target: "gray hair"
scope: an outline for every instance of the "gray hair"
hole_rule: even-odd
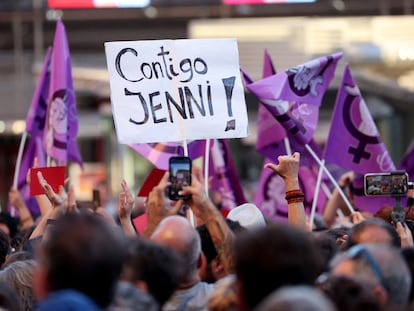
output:
[[[32,310],[34,306],[34,298],[33,294],[32,287],[33,274],[36,263],[34,260],[25,260],[13,262],[6,266],[4,269],[0,271],[0,280],[6,283],[15,290],[16,293],[22,304],[24,310]]]
[[[316,289],[309,286],[287,286],[289,287],[284,287],[273,292],[264,299],[254,311],[335,311],[336,309],[334,305],[323,293]]]
[[[412,281],[410,271],[399,249],[387,245],[377,244],[361,244],[351,247],[348,251],[335,256],[330,265],[334,267],[344,260],[352,260],[355,264],[353,273],[353,277],[364,280],[371,284],[380,284],[387,290],[388,296],[388,306],[405,306],[409,299],[410,290]],[[377,274],[368,259],[364,256],[352,255],[357,253],[354,251],[362,248],[364,248],[371,255],[379,269],[383,277]]]

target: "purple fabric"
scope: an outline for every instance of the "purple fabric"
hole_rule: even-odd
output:
[[[413,141],[408,148],[403,158],[399,164],[397,169],[404,170],[409,174],[409,179],[410,181],[414,181],[414,141]]]
[[[256,146],[256,150],[264,156],[273,157],[286,152],[284,147],[283,140],[286,136],[286,131],[282,125],[277,121],[269,111],[263,104],[259,104],[258,113],[258,123],[257,128],[258,130]],[[267,51],[265,51],[264,59],[263,72],[263,78],[276,74],[271,58]]]
[[[130,144],[129,146],[136,151],[146,158],[158,168],[161,169],[168,170],[170,157],[175,156],[184,156],[184,149],[181,143],[174,142],[170,142],[166,143],[162,142],[162,143],[135,144]],[[206,140],[194,140],[187,143],[188,153],[189,157],[194,160],[204,155],[206,146]]]
[[[57,160],[59,164],[64,165],[69,161],[76,162],[82,166],[82,161],[76,141],[76,137],[78,130],[78,121],[76,103],[76,99],[73,85],[70,55],[65,28],[62,22],[58,20],[56,26],[52,53],[50,85],[49,100],[44,138],[44,142],[46,151],[49,156]]]
[[[395,169],[393,162],[385,146],[382,142],[378,131],[358,88],[353,80],[348,66],[346,66],[342,82],[339,89],[331,122],[331,126],[325,150],[325,159],[327,163],[334,163],[346,169],[351,170],[360,174],[380,172],[388,172]]]
[[[333,78],[338,60],[342,57],[342,53],[338,53],[316,59],[304,64],[273,75],[252,83],[245,79],[246,86],[261,102],[268,110],[295,139],[299,143],[303,145],[309,142],[312,137],[318,121],[319,109],[322,99],[330,83]],[[277,132],[272,135],[279,135]]]
[[[51,55],[52,49],[50,46],[47,51],[41,73],[36,87],[28,113],[26,120],[26,132],[33,136],[42,136],[45,127],[45,123],[47,110],[47,104],[49,96],[50,80],[50,71]]]
[[[364,191],[364,175],[355,174],[353,184],[354,191],[353,192],[353,199],[355,208],[361,211],[369,212],[374,214],[378,210],[384,206],[395,206],[395,199],[391,197],[387,196],[365,196]]]
[[[45,156],[42,144],[41,138],[38,136],[33,136],[28,142],[23,155],[19,171],[17,187],[24,199],[32,215],[39,215],[40,211],[37,202],[34,197],[30,197],[30,188],[26,181],[26,178],[29,171],[33,166],[35,157],[37,158],[38,167],[45,167]],[[9,211],[11,208],[9,205]]]
[[[222,210],[228,211],[239,205],[247,202],[245,198],[241,184],[234,164],[229,145],[227,140],[220,139],[215,141],[210,150],[209,175],[212,179],[211,187],[213,191],[218,192],[221,196]]]

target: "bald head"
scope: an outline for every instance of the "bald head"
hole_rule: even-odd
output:
[[[195,228],[193,228],[187,219],[181,216],[168,216],[160,222],[151,236],[151,240],[166,245],[181,255],[182,255],[187,265],[188,269],[185,273],[192,274],[197,273],[198,262],[201,252],[201,245],[199,235]]]

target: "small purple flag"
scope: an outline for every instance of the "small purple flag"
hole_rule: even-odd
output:
[[[210,157],[209,176],[212,177],[212,190],[221,194],[222,212],[224,214],[239,205],[247,202],[245,198],[241,184],[232,157],[230,147],[227,140],[221,139],[217,139],[214,143],[210,150]]]
[[[414,181],[414,141],[413,141],[408,148],[403,158],[399,164],[397,169],[404,170],[409,174],[409,179],[410,181]]]
[[[135,144],[130,144],[129,146],[136,151],[146,158],[158,168],[164,170],[168,170],[170,157],[175,156],[184,156],[184,149],[181,143],[175,142],[169,142],[167,143],[163,142],[161,143]],[[187,146],[188,150],[188,156],[193,160],[194,160],[204,155],[206,146],[206,140],[194,140],[188,142]]]
[[[343,78],[338,94],[331,122],[331,126],[325,149],[325,159],[327,163],[333,163],[360,174],[371,173],[389,172],[395,169],[393,162],[385,146],[382,142],[378,130],[366,105],[357,86],[353,80],[348,66],[346,66]]]
[[[26,120],[26,132],[32,136],[42,136],[45,127],[45,123],[47,110],[47,104],[49,96],[50,80],[50,71],[51,55],[52,49],[50,46],[47,51],[46,55],[39,79],[36,87],[28,113]]]
[[[69,161],[75,162],[82,166],[82,161],[76,141],[76,137],[78,130],[78,120],[75,96],[72,77],[71,62],[67,38],[65,28],[62,22],[58,20],[56,26],[52,53],[50,85],[49,100],[44,138],[45,149],[47,154],[58,161],[58,164],[64,165]]]
[[[286,154],[283,142],[284,138],[287,136],[286,131],[282,125],[277,121],[269,111],[263,104],[259,104],[258,113],[258,121],[257,128],[258,130],[256,146],[256,150],[263,155],[272,158],[279,155],[283,153]],[[276,74],[276,72],[269,54],[266,49],[264,56],[263,74],[263,78],[265,78]]]
[[[247,83],[246,87],[261,101],[269,111],[295,139],[299,143],[303,145],[309,142],[312,137],[318,121],[319,109],[323,97],[330,83],[333,78],[338,60],[342,57],[342,53],[337,53],[328,56],[322,57],[255,82],[251,83]]]
[[[27,175],[29,171],[33,166],[35,157],[37,158],[38,166],[41,167],[45,166],[45,156],[42,144],[41,137],[37,136],[32,136],[29,140],[25,149],[22,159],[19,172],[18,181],[17,187],[20,192],[25,200],[26,204],[28,207],[32,215],[39,215],[40,212],[36,199],[30,196],[30,189],[29,185],[26,181]]]

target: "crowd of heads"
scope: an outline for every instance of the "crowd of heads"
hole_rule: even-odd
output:
[[[103,207],[91,211],[70,205],[72,192],[55,193],[43,180],[47,209],[30,228],[23,228],[15,218],[0,217],[0,222],[8,230],[0,230],[0,308],[13,311],[18,310],[164,310],[317,311],[405,311],[414,310],[414,293],[412,279],[414,272],[414,244],[408,224],[394,224],[385,208],[374,215],[348,215],[350,225],[343,226],[340,218],[323,227],[301,226],[299,221],[275,222],[265,218],[253,204],[240,205],[225,217],[204,191],[202,178],[194,174],[192,185],[186,188],[184,195],[191,195],[191,199],[184,203],[192,209],[181,209],[182,202],[167,201],[165,189],[168,185],[168,177],[164,177],[149,195],[145,205],[148,222],[143,234],[138,234],[132,221],[134,198],[124,184],[115,218],[110,221]],[[293,208],[302,208],[295,200]]]

